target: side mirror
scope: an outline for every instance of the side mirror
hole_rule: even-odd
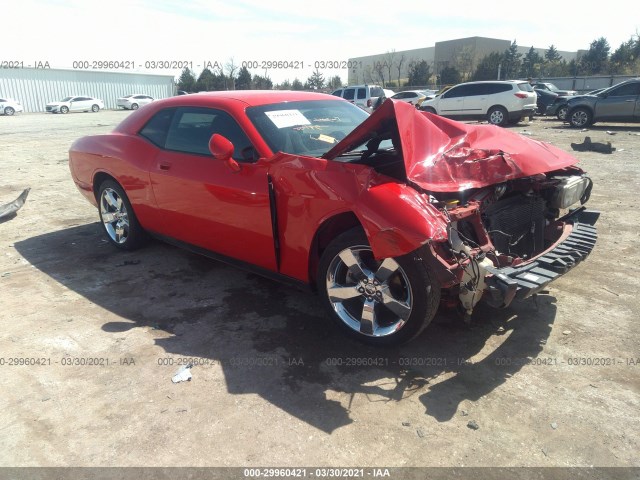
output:
[[[213,134],[209,142],[209,149],[215,159],[225,162],[230,169],[235,172],[241,171],[240,165],[232,157],[234,150],[234,146],[228,139],[221,135],[217,134]]]

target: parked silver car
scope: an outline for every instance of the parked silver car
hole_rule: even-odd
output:
[[[603,121],[616,122],[640,122],[640,77],[622,82],[594,95],[575,96],[567,101],[567,120],[572,127],[581,128]]]

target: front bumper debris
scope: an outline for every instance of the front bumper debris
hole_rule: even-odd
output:
[[[569,271],[586,258],[593,249],[597,239],[595,224],[599,217],[600,212],[583,208],[572,212],[561,220],[573,225],[569,235],[554,247],[527,263],[516,267],[495,268],[491,267],[485,269],[491,274],[485,279],[487,287],[483,299],[492,306],[501,307],[506,307],[515,299],[524,299],[541,291],[550,283]]]

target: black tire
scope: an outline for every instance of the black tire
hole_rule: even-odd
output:
[[[568,106],[567,105],[563,105],[557,110],[556,115],[559,120],[565,121],[566,119],[568,110]]]
[[[508,111],[504,107],[498,106],[494,106],[488,111],[487,116],[487,120],[490,124],[503,127],[508,123]]]
[[[99,105],[95,104],[93,106],[92,104],[91,110],[93,113],[97,113],[100,109]]]
[[[577,107],[570,110],[567,114],[567,119],[572,127],[577,128],[582,128],[587,127],[593,124],[593,116],[592,112],[588,109],[584,107]]]
[[[140,106],[136,103],[134,103],[131,105],[131,109],[133,110],[137,110],[139,107]]]
[[[123,189],[118,183],[113,180],[104,180],[100,186],[97,199],[100,219],[104,230],[110,243],[120,249],[129,251],[138,249],[148,241],[148,236],[139,223],[127,196]]]
[[[415,254],[375,261],[364,232],[360,229],[352,229],[336,237],[324,251],[320,260],[317,276],[317,283],[320,297],[334,323],[349,336],[364,343],[378,346],[402,344],[419,335],[432,320],[439,306],[440,286],[431,276],[424,262]]]
[[[436,114],[436,110],[432,107],[425,107],[421,110],[423,111],[434,114]]]
[[[12,107],[6,107],[4,110],[4,114],[8,116],[10,116],[14,115],[15,111]]]
[[[60,113],[65,114],[67,114],[69,112],[69,108],[65,106],[62,106],[60,109]]]

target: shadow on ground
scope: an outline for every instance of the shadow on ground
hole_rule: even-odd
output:
[[[105,242],[99,224],[88,224],[45,234],[15,243],[16,250],[31,264],[69,289],[123,319],[102,325],[103,331],[115,333],[142,326],[150,326],[176,334],[156,341],[168,354],[214,360],[222,365],[228,391],[232,394],[256,394],[297,418],[328,433],[351,422],[350,409],[355,396],[363,395],[371,402],[398,402],[417,394],[427,413],[441,422],[451,419],[463,400],[474,401],[491,392],[519,371],[522,365],[517,359],[538,356],[549,334],[556,312],[553,297],[539,297],[537,302],[522,302],[506,310],[477,308],[473,327],[467,327],[440,313],[421,337],[402,347],[378,349],[355,343],[330,327],[317,297],[161,243],[130,253],[120,252]],[[348,404],[327,398],[332,391],[348,394]]]

